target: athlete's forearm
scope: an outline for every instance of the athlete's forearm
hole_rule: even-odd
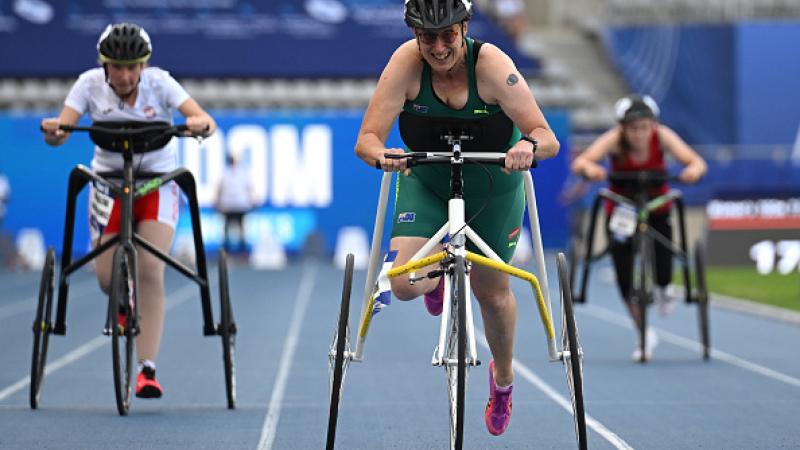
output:
[[[366,163],[374,168],[376,161],[381,161],[386,150],[384,143],[373,133],[361,133],[358,138],[355,149],[356,155]]]
[[[538,144],[535,156],[536,160],[539,161],[555,157],[559,153],[560,145],[553,132],[545,128],[537,128],[527,135],[530,137],[536,139]]]

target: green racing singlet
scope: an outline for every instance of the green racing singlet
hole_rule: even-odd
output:
[[[454,109],[445,104],[434,92],[431,67],[424,60],[419,94],[415,99],[406,101],[399,119],[400,134],[409,151],[453,151],[448,145],[438,139],[444,130],[468,130],[476,139],[462,143],[462,151],[505,152],[519,140],[521,132],[498,106],[485,103],[478,95],[475,67],[482,42],[465,37],[468,86],[468,100],[462,109]],[[469,226],[506,262],[510,261],[517,244],[525,206],[525,195],[520,172],[504,173],[499,166],[481,166],[466,163],[463,169],[465,213]],[[447,220],[447,204],[450,194],[450,167],[445,165],[413,167],[409,176],[398,175],[392,237],[401,236],[431,237]],[[480,253],[471,243],[467,247],[472,251]]]

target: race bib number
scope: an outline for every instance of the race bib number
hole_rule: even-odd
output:
[[[609,224],[609,229],[616,235],[626,238],[632,236],[635,231],[637,222],[635,209],[627,205],[617,205],[614,209]]]
[[[114,204],[114,198],[103,192],[99,189],[95,188],[92,195],[91,202],[91,208],[92,214],[98,224],[104,227],[108,224]]]

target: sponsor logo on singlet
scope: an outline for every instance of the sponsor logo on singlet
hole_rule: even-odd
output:
[[[514,240],[517,238],[520,232],[520,227],[515,227],[508,235],[508,239],[509,241]]]
[[[422,113],[423,114],[428,113],[428,106],[423,105],[413,104],[413,110],[418,113]]]
[[[154,107],[150,106],[146,106],[145,108],[144,106],[143,112],[146,118],[151,119],[153,119],[156,115],[156,111]]]
[[[398,223],[410,223],[414,222],[416,217],[416,213],[414,212],[403,212],[398,215],[398,220],[397,218]]]

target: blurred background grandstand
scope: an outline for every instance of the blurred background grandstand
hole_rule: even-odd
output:
[[[201,204],[210,209],[212,187],[220,172],[212,167],[228,152],[249,153],[262,205],[247,227],[252,246],[261,234],[283,230],[280,238],[289,251],[297,251],[316,233],[324,249],[332,252],[339,229],[353,225],[368,229],[372,226],[377,177],[351,155],[360,118],[392,49],[411,35],[402,23],[402,0],[288,0],[263,4],[232,0],[150,2],[138,0],[55,2],[40,0],[0,1],[0,98],[2,141],[0,171],[7,173],[14,191],[4,226],[10,233],[56,221],[43,231],[45,242],[60,248],[62,198],[69,166],[89,160],[88,141],[79,141],[70,157],[45,147],[36,131],[39,118],[57,112],[77,75],[96,64],[94,47],[98,34],[108,22],[131,21],[144,25],[154,40],[153,64],[171,71],[201,105],[213,111],[222,126],[218,137],[203,144],[204,156],[196,156],[197,145],[181,147],[184,163],[195,171],[201,186]],[[795,46],[800,40],[800,2],[785,0],[476,0],[477,12],[470,29],[471,35],[498,45],[515,59],[567,151],[537,174],[545,238],[552,247],[565,244],[568,232],[566,210],[556,199],[568,176],[566,169],[570,153],[582,150],[597,134],[613,124],[612,105],[617,98],[631,91],[649,93],[662,105],[662,119],[712,162],[708,181],[686,190],[689,204],[701,205],[713,198],[786,198],[800,192],[798,126],[800,122],[800,65]],[[208,244],[216,245],[220,227],[211,210],[204,218]],[[40,180],[42,157],[62,168],[46,171],[52,178]],[[49,207],[26,213],[25,206],[42,202]],[[693,227],[697,235],[706,228],[702,224]],[[359,199],[360,208],[352,208],[353,199]]]
[[[528,81],[540,104],[547,108],[562,108],[570,110],[573,125],[577,130],[602,128],[612,124],[611,103],[630,89],[612,63],[603,41],[611,29],[629,26],[658,26],[686,24],[730,24],[744,21],[773,19],[783,21],[800,16],[800,3],[789,0],[718,0],[698,2],[689,0],[571,0],[567,2],[554,0],[517,0],[524,8],[525,32],[518,36],[517,46],[521,52],[541,62],[541,70],[529,71]],[[336,69],[326,76],[324,67],[331,61],[320,58],[315,77],[285,78],[256,70],[260,76],[240,77],[201,77],[179,76],[180,80],[201,103],[211,108],[314,108],[365,107],[375,85],[377,72],[365,77],[338,76]],[[63,67],[54,67],[51,74],[41,73],[47,70],[25,68],[24,61],[9,61],[0,72],[0,108],[8,110],[50,109],[60,107],[75,76],[64,76]],[[13,37],[24,20],[15,16],[20,4],[30,3],[29,9],[35,10],[38,4],[47,4],[42,0],[4,2],[7,6],[0,5],[0,37],[5,43],[4,48],[14,46],[21,51],[29,47]],[[83,34],[82,44],[90,43],[95,28],[100,30],[104,17],[94,17],[95,24],[70,27],[75,36],[64,36],[67,40]],[[80,60],[91,61],[85,45],[77,46],[67,41],[60,44],[40,42],[37,48],[48,48],[56,52],[63,50],[63,45],[70,45],[69,53],[84,53]],[[108,20],[125,20],[125,7],[105,8]],[[504,1],[476,0],[478,10],[493,11],[493,4]],[[269,60],[269,46],[287,44],[265,42],[261,46],[265,53],[256,57]],[[129,20],[143,16],[148,9],[154,14],[163,8],[140,8]],[[129,5],[128,10],[149,2],[119,1],[111,4]],[[166,44],[158,32],[152,32],[157,47]],[[169,56],[156,61],[170,69]],[[49,57],[38,54],[28,56],[40,59],[46,65]],[[175,13],[202,8],[174,7]],[[209,60],[197,61],[198,65],[214,64],[212,54]],[[402,3],[398,2],[348,2],[353,4]],[[89,4],[87,10],[104,2],[82,2]],[[43,39],[57,34],[42,33],[38,38]],[[60,14],[60,6],[54,6],[53,14]],[[287,61],[280,60],[273,63],[284,66]],[[221,2],[231,5],[244,2]]]

